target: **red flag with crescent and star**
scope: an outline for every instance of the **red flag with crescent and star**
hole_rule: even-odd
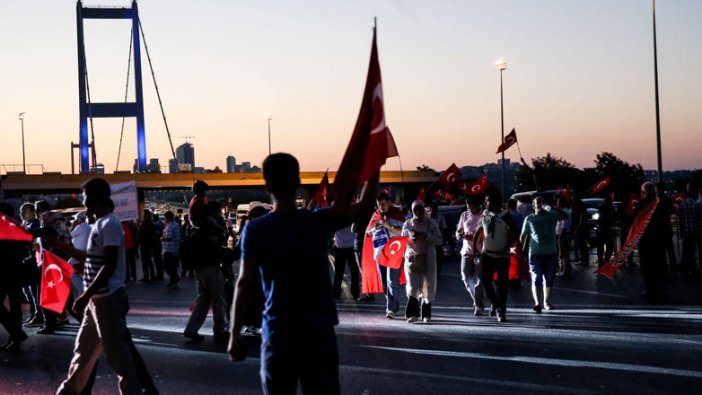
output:
[[[68,263],[46,249],[43,252],[42,269],[41,292],[40,303],[41,307],[59,313],[63,313],[71,288],[71,278],[73,271],[73,267]]]
[[[378,259],[378,264],[394,269],[400,268],[403,262],[405,251],[407,246],[408,236],[396,236],[390,238],[384,247]]]
[[[384,108],[383,94],[376,39],[376,32],[374,27],[370,61],[365,89],[360,110],[352,136],[336,175],[334,182],[334,189],[338,201],[351,200],[357,187],[361,186],[385,164],[387,158],[398,156],[397,148],[393,137],[386,123]]]
[[[326,170],[322,179],[315,192],[314,199],[316,202],[318,207],[326,208],[328,204],[327,202],[328,194],[328,173]]]
[[[31,233],[25,229],[11,218],[4,215],[0,215],[0,240],[25,241],[32,241],[33,237]]]
[[[498,148],[496,153],[500,153],[507,150],[510,147],[516,143],[517,143],[517,138],[515,129],[513,128],[509,134],[504,137],[504,141]]]
[[[420,190],[417,195],[416,200],[426,201],[426,191],[423,185],[420,189]]]
[[[606,176],[605,178],[593,186],[592,192],[593,196],[597,194],[606,188],[610,183],[610,176]]]
[[[461,179],[461,175],[460,170],[455,163],[452,163],[447,170],[442,173],[438,180],[442,184],[445,189],[450,189],[455,183]]]
[[[489,181],[486,175],[482,175],[473,182],[470,187],[466,193],[470,195],[477,195],[482,193],[486,190],[489,185]]]

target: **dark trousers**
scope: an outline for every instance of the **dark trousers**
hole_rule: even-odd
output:
[[[17,286],[1,285],[0,288],[0,323],[7,331],[10,335],[10,339],[21,339],[26,337],[22,329],[22,317],[21,300],[22,302],[21,288]],[[6,296],[9,300],[9,311],[5,306],[5,300]]]
[[[152,250],[150,244],[142,244],[140,249],[142,265],[143,274],[143,278],[148,279],[146,280],[151,280],[156,278],[156,272],[154,266],[152,258]]]
[[[134,248],[126,249],[125,253],[126,261],[126,266],[127,274],[126,278],[129,280],[137,280],[136,261],[137,250],[135,246]]]
[[[611,258],[614,252],[615,245],[614,242],[614,234],[610,231],[606,232],[602,232],[598,234],[597,257],[598,255],[598,265],[601,266],[608,262]]]
[[[640,267],[645,287],[645,291],[650,297],[659,298],[663,296],[665,290],[666,276],[666,247],[662,240],[658,242],[639,243],[639,251]]]
[[[336,299],[340,298],[341,292],[341,287],[346,266],[348,265],[351,277],[350,291],[354,299],[360,298],[360,273],[357,256],[355,250],[352,248],[334,248],[334,269],[333,294]]]
[[[702,236],[688,236],[683,239],[682,244],[682,253],[680,267],[680,271],[696,271],[702,269]],[[697,250],[699,266],[698,268],[695,262],[695,250]]]
[[[576,248],[576,252],[579,256],[580,264],[589,264],[589,249],[587,240],[589,235],[589,229],[585,228],[575,229],[574,234]]]
[[[175,254],[171,252],[163,252],[163,265],[165,270],[169,277],[170,283],[173,284],[179,281],[180,279],[178,272],[179,257]]]
[[[315,394],[334,395],[340,393],[339,373],[338,369],[339,361],[338,349],[334,327],[325,330],[301,334],[293,338],[277,339],[274,344],[265,341],[261,346],[261,367],[260,372],[262,384],[263,394],[295,394],[299,379],[303,394]],[[300,359],[303,355],[307,357],[305,363],[300,363]]]
[[[155,276],[157,280],[163,280],[164,274],[164,267],[162,257],[162,246],[160,241],[155,241],[152,247],[153,260],[156,272]]]
[[[506,303],[508,294],[510,257],[496,257],[484,254],[481,257],[482,273],[481,281],[484,285],[485,293],[491,303],[493,308],[496,308],[499,315],[504,316],[506,312]],[[497,273],[497,280],[494,280],[495,273]]]

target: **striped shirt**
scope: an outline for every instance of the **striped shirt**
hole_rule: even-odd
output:
[[[83,277],[84,287],[87,289],[94,280],[98,273],[105,263],[105,258],[104,253],[105,247],[114,246],[118,246],[118,253],[116,269],[109,280],[107,286],[99,289],[93,297],[105,296],[110,294],[125,286],[126,268],[126,264],[124,242],[124,235],[120,221],[114,214],[109,214],[98,219],[94,225],[91,232],[87,247],[87,255]]]

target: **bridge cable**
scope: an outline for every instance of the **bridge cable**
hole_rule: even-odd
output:
[[[127,103],[129,83],[130,78],[131,62],[132,55],[133,37],[133,27],[130,33],[130,38],[129,51],[127,73],[126,84],[125,89],[124,102]],[[119,170],[119,164],[120,160],[123,137],[125,122],[125,118],[123,115],[120,136],[117,158],[116,163],[115,171]]]
[[[83,56],[85,63],[85,78],[87,94],[87,102],[88,116],[90,123],[91,137],[92,143],[91,148],[92,146],[92,161],[91,170],[94,172],[96,168],[96,147],[95,140],[94,127],[91,106],[91,101],[88,70],[87,62],[87,58],[85,54],[85,49],[83,45]]]
[[[163,119],[167,134],[170,147],[174,161],[177,162],[176,155],[173,145],[163,106],[153,67],[145,37],[143,27],[139,18],[139,26],[146,53],[155,88],[159,104]]]

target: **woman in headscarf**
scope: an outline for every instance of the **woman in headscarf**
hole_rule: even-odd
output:
[[[440,229],[436,223],[426,215],[424,202],[416,199],[411,206],[413,216],[403,224],[401,236],[408,236],[408,242],[405,254],[405,274],[407,279],[406,290],[408,300],[405,312],[408,322],[414,322],[420,320],[420,313],[422,321],[427,322],[431,320],[431,304],[436,294],[437,275],[436,254],[435,245],[443,241]]]

